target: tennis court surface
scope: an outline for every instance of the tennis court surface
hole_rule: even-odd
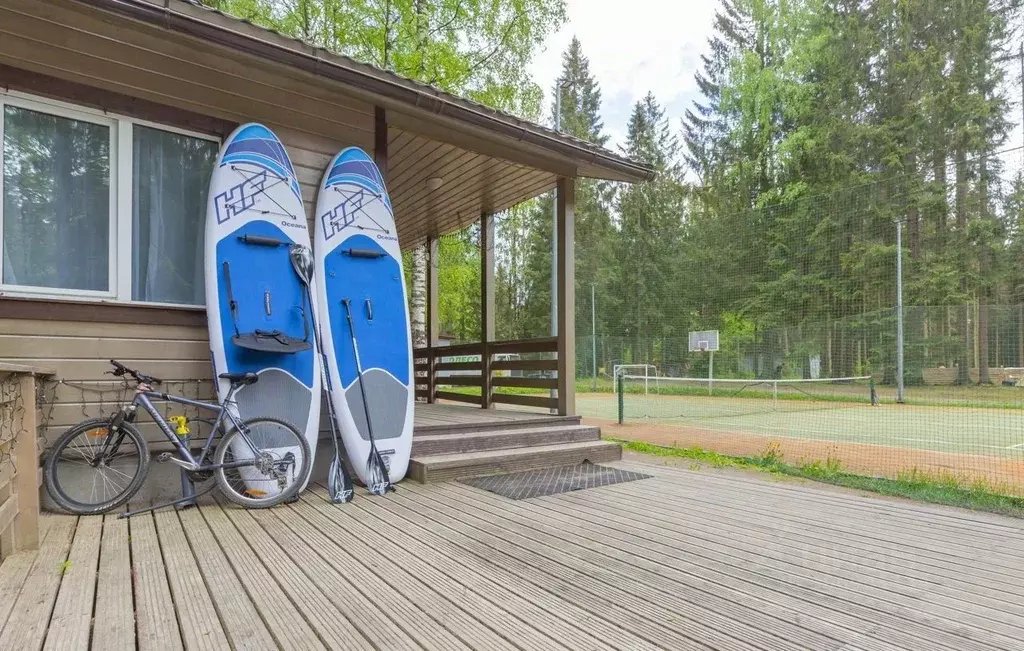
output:
[[[983,480],[1001,492],[1021,493],[1024,489],[1024,404],[1014,404],[1024,389],[995,387],[988,392],[958,393],[959,400],[951,400],[937,390],[925,387],[908,390],[908,404],[896,404],[892,389],[875,387],[869,378],[815,381],[678,379],[626,376],[621,394],[582,393],[577,396],[577,408],[583,416],[602,426],[605,435],[685,447],[695,446],[726,454],[755,457],[772,444],[791,462],[838,460],[846,470],[888,476],[914,471],[957,477],[965,481]]]

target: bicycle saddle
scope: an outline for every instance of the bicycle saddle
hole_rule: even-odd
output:
[[[221,373],[218,377],[228,380],[234,384],[248,385],[256,383],[259,379],[259,376],[253,372],[246,372],[242,373]]]

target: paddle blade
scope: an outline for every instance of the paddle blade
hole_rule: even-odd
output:
[[[299,244],[295,244],[290,247],[289,253],[289,257],[294,270],[305,285],[309,286],[313,278],[314,264],[314,260],[312,252],[310,248]]]
[[[346,503],[352,500],[354,496],[354,492],[351,480],[339,456],[335,456],[328,473],[328,491],[330,499],[334,503]]]

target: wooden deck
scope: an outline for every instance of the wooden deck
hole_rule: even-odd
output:
[[[513,406],[485,409],[442,402],[433,404],[417,403],[414,412],[414,434],[433,433],[441,433],[446,429],[474,425],[507,425],[531,423],[578,421],[580,417],[570,417],[553,415],[533,409],[529,410]]]
[[[407,482],[385,499],[361,494],[348,505],[330,505],[317,487],[295,505],[254,513],[211,503],[180,512],[166,511],[129,520],[46,516],[40,551],[9,557],[0,568],[0,649],[267,649],[592,649],[947,650],[1020,649],[1024,633],[1024,523],[1012,519],[849,494],[815,487],[742,476],[624,463],[656,478],[517,503],[455,483],[423,486]]]

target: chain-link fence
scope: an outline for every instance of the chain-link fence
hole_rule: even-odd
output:
[[[752,457],[776,448],[792,463],[829,462],[851,472],[892,477],[923,476],[1015,494],[1024,494],[1024,181],[1019,171],[994,158],[939,165],[928,171],[735,214],[722,214],[695,201],[672,235],[673,245],[662,257],[637,267],[608,291],[577,291],[577,410],[604,425],[606,434]],[[690,351],[688,331],[717,330],[720,344],[715,352]],[[615,371],[623,375],[621,400],[616,396]],[[652,268],[657,272],[648,282],[642,275]]]

